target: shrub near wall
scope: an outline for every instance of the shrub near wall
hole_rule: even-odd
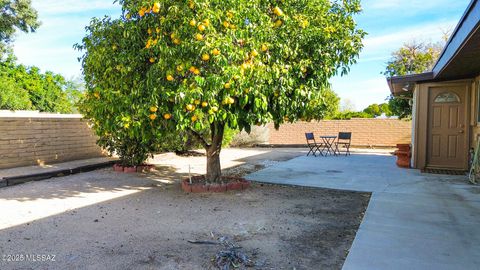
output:
[[[20,112],[14,113],[10,112],[0,111],[0,169],[32,165],[53,163],[104,156],[102,149],[96,145],[97,138],[88,125],[86,121],[82,120],[81,115],[71,115],[47,114],[32,112]]]
[[[266,126],[270,134],[268,142],[271,145],[304,145],[306,142],[304,133],[308,132],[313,132],[317,138],[321,135],[338,135],[339,132],[352,132],[352,145],[362,147],[394,147],[399,143],[411,143],[411,121],[392,119],[352,119],[350,120],[330,120],[306,122],[299,122],[291,124],[284,124],[277,132],[272,123]]]

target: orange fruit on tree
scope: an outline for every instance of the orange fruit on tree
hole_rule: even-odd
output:
[[[261,49],[264,53],[265,52],[268,50],[268,46],[266,44],[262,44]]]
[[[151,121],[152,119],[152,121],[156,119],[157,118],[156,114],[150,114],[149,117]]]
[[[169,75],[166,76],[167,81],[173,81],[174,79],[174,77],[173,76],[169,74]]]
[[[195,37],[196,39],[196,40],[200,41],[204,39],[203,35],[199,33],[197,33]]]
[[[228,82],[224,84],[224,88],[226,89],[230,89],[231,87],[231,83]]]
[[[204,108],[208,106],[208,102],[205,101],[201,103],[201,106]]]
[[[189,69],[190,72],[194,73],[196,69],[196,67],[195,66],[191,66]]]
[[[150,107],[150,112],[157,112],[158,108],[154,106]]]
[[[283,22],[283,21],[279,19],[280,20],[275,21],[274,25],[276,26],[274,27],[278,27],[282,26]]]
[[[176,38],[173,40],[173,43],[176,45],[182,44],[181,43],[180,39]]]
[[[186,107],[187,111],[191,111],[195,110],[195,106],[193,104],[190,104],[186,105]]]
[[[191,121],[194,122],[198,120],[198,117],[195,115],[194,115],[191,117]]]
[[[212,54],[216,56],[220,55],[220,53],[221,53],[219,49],[216,48],[212,50]]]
[[[164,119],[167,120],[171,119],[172,115],[171,117],[171,114],[167,113],[166,112],[163,116]]]
[[[204,21],[203,19],[203,23],[206,27],[210,26],[210,20],[209,19],[205,19]]]
[[[218,107],[214,106],[212,107],[211,108],[213,112],[218,112]]]
[[[211,60],[210,59],[210,55],[208,54],[203,54],[202,56],[202,60],[205,61]]]
[[[152,8],[152,11],[155,13],[159,13],[160,9],[160,4],[159,2],[155,2]]]
[[[196,69],[192,72],[196,75],[199,75],[200,74],[200,70],[198,69]]]
[[[253,50],[251,53],[251,56],[254,57],[258,56],[258,54],[257,50]]]
[[[206,30],[206,26],[202,24],[201,23],[198,27],[198,30],[202,32]]]
[[[201,101],[197,99],[193,101],[195,102],[194,103],[197,105],[198,105],[202,102]]]
[[[150,63],[154,63],[155,61],[155,57],[154,59],[153,57],[149,59]]]
[[[145,15],[146,8],[144,7],[143,7],[139,10],[138,14],[141,18],[142,17]]]
[[[224,21],[223,24],[224,27],[228,28],[230,25],[228,21]]]
[[[279,16],[283,16],[284,14],[282,10],[278,7],[275,7],[273,11],[275,15]]]
[[[195,19],[191,19],[193,20],[190,20],[189,25],[193,27],[195,27],[197,23]]]
[[[178,65],[176,68],[176,69],[178,72],[182,72],[184,68],[184,66],[182,65]]]

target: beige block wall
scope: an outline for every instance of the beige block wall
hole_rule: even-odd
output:
[[[306,122],[301,122],[281,125],[279,131],[275,130],[273,124],[266,125],[269,130],[269,144],[274,145],[280,145],[284,144],[289,145],[302,144],[306,144],[305,135],[306,132],[313,132],[317,138],[321,135],[338,135],[339,132],[352,132],[352,145],[362,147],[394,147],[400,143],[411,143],[411,121],[392,119],[352,119],[350,120],[330,120]]]
[[[22,166],[55,163],[80,159],[98,157],[104,156],[102,149],[96,145],[97,138],[89,127],[86,121],[82,120],[81,115],[63,115],[31,113],[16,113],[0,112],[0,168],[9,168]]]

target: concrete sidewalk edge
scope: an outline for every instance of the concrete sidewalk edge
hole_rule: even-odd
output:
[[[64,169],[60,169],[47,172],[39,173],[28,174],[15,176],[9,176],[0,178],[0,188],[24,183],[32,181],[37,181],[49,179],[55,177],[59,177],[71,175],[84,172],[87,172],[111,166],[117,162],[115,159],[110,161],[102,162],[92,164],[82,165],[70,168]]]

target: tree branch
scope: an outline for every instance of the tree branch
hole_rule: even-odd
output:
[[[190,128],[189,131],[198,139],[199,139],[203,146],[206,148],[210,147],[210,145],[201,134],[194,130]]]

